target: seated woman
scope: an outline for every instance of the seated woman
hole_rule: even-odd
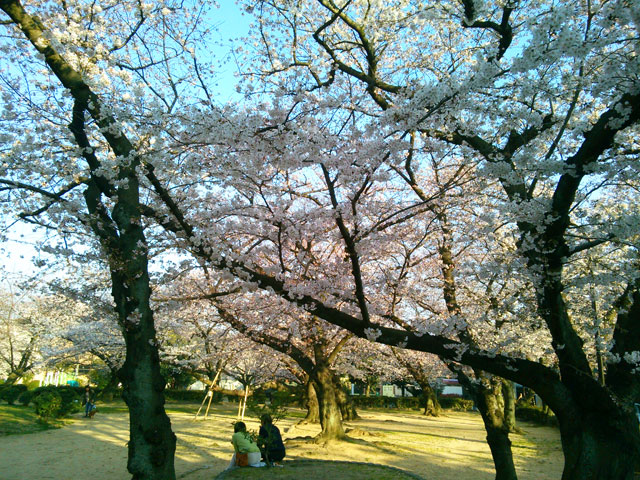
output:
[[[259,431],[258,444],[261,447],[263,460],[278,465],[286,455],[285,449],[279,429],[272,423],[272,417],[268,414],[263,414],[261,417],[261,426]]]
[[[237,454],[248,454],[248,466],[258,466],[261,462],[261,453],[256,443],[254,443],[251,437],[246,430],[246,426],[244,422],[237,422],[234,426],[234,433],[230,442],[233,444],[235,453],[232,458],[230,466],[236,465],[236,460]]]

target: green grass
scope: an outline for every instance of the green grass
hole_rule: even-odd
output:
[[[54,428],[59,428],[65,424],[65,420],[55,420],[48,423],[41,422],[32,407],[26,407],[19,405],[0,405],[0,436],[4,436],[18,434],[24,434],[33,433]]]
[[[297,462],[285,463],[284,468],[254,468],[248,467],[238,468],[219,474],[215,480],[238,480],[242,479],[261,480],[268,480],[272,479],[285,480],[333,480],[337,479],[342,480],[414,480],[420,477],[388,467],[344,462],[316,461]]]
[[[25,434],[34,433],[54,428],[60,428],[70,421],[70,419],[58,419],[52,420],[47,423],[41,421],[35,413],[32,406],[12,405],[0,404],[0,436],[4,436],[16,434]],[[116,400],[109,402],[97,402],[98,412],[101,414],[128,413],[127,405],[122,400]],[[198,408],[197,404],[184,403],[180,404],[167,404],[166,409],[168,413],[180,413],[195,414]]]
[[[128,413],[127,405],[121,400],[116,400],[105,402],[98,400],[96,404],[99,414]],[[199,404],[187,402],[167,402],[165,405],[165,409],[167,413],[179,413],[194,414],[198,411]]]
[[[121,401],[113,401],[105,403],[98,401],[96,404],[97,412],[101,414],[118,413],[125,413],[129,411],[125,403]]]

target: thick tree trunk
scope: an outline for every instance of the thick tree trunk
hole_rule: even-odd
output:
[[[320,421],[318,400],[315,389],[311,381],[307,381],[305,388],[305,395],[304,404],[307,410],[307,414],[303,421],[307,423],[319,423]]]
[[[423,401],[425,402],[425,406],[424,410],[423,415],[427,416],[438,417],[441,412],[441,408],[439,403],[437,397],[435,390],[428,384],[424,385],[421,385]]]
[[[504,380],[497,377],[482,378],[480,382],[472,382],[460,369],[454,369],[460,381],[472,395],[483,420],[487,434],[486,438],[491,451],[496,473],[495,480],[518,480],[514,464],[508,425],[505,419],[505,403],[503,395],[503,386]]]
[[[328,442],[329,441],[343,439],[345,435],[342,422],[342,412],[341,414],[338,398],[338,392],[333,378],[334,376],[333,372],[326,366],[317,366],[311,376],[311,380],[315,389],[318,401],[320,420],[322,430],[317,440]]]
[[[638,423],[633,413],[617,415],[613,421],[609,415],[594,411],[589,414],[580,414],[566,418],[558,417],[565,462],[562,480],[633,480],[637,478],[634,474],[634,469],[640,468],[640,434],[638,428]]]
[[[126,343],[126,359],[118,374],[124,388],[123,397],[129,409],[130,423],[130,438],[128,444],[128,469],[132,475],[132,480],[175,480],[174,458],[176,438],[171,429],[170,421],[164,409],[164,392],[165,380],[160,373],[160,362],[152,311],[150,307],[150,290],[146,255],[133,246],[145,241],[142,230],[133,227],[127,242],[121,239],[121,248],[128,259],[125,267],[119,270],[112,267],[112,290],[120,323]]]
[[[483,419],[487,435],[487,439],[493,458],[496,474],[496,480],[517,480],[517,476],[515,468],[509,435],[509,429],[505,421],[504,412],[504,403],[501,394],[485,388],[477,396],[476,403]]]
[[[512,381],[502,379],[502,394],[504,402],[504,410],[505,426],[509,433],[520,433],[520,429],[517,427],[515,415],[515,389]]]
[[[340,382],[340,379],[334,376],[334,380],[336,388],[336,393],[343,421],[349,421],[358,419],[359,417],[357,413],[355,405],[349,396]]]

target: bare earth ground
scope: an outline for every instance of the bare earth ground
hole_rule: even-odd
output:
[[[360,411],[362,419],[346,424],[351,440],[323,446],[313,444],[303,437],[314,437],[319,431],[319,425],[294,425],[299,419],[287,418],[278,422],[287,447],[287,462],[304,459],[339,460],[374,463],[392,466],[414,473],[427,480],[493,480],[495,474],[481,419],[478,413],[448,412],[444,417],[428,418],[412,412],[386,412]],[[80,477],[95,480],[123,480],[131,477],[126,470],[128,430],[128,415],[123,413],[99,414],[92,420],[80,418],[64,428],[31,434],[0,437],[0,480],[75,480]],[[227,467],[231,454],[230,440],[235,414],[234,406],[223,405],[213,408],[207,419],[194,420],[193,415],[182,413],[171,414],[172,427],[178,438],[175,465],[178,478],[188,480],[211,480]],[[511,435],[519,480],[558,480],[561,476],[563,460],[557,429],[520,423],[524,435]],[[257,430],[259,422],[245,418],[249,430]]]

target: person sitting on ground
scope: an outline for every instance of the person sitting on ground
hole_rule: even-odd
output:
[[[238,465],[237,458],[239,454],[248,454],[248,466],[258,466],[261,462],[261,453],[256,443],[252,440],[251,436],[247,433],[245,422],[237,422],[234,426],[234,433],[230,442],[233,444],[235,453],[232,458],[230,466]]]
[[[282,461],[286,454],[285,447],[279,430],[272,422],[272,417],[266,413],[261,416],[261,425],[258,438],[258,445],[261,447],[263,460],[268,463],[270,462],[277,465]]]

